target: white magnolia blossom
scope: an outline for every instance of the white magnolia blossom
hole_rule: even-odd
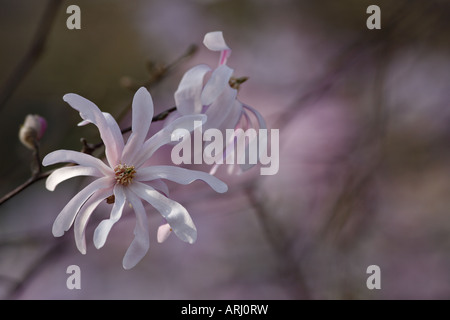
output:
[[[81,253],[86,254],[85,230],[91,214],[101,202],[114,197],[110,218],[101,221],[95,230],[93,240],[95,247],[102,248],[112,227],[120,219],[125,205],[129,204],[134,210],[136,217],[135,236],[123,259],[123,268],[129,269],[135,266],[145,255],[149,247],[149,238],[146,212],[143,201],[148,203],[160,212],[175,234],[182,240],[189,243],[196,242],[197,230],[187,210],[180,204],[166,197],[168,190],[167,185],[160,179],[166,179],[181,184],[188,184],[196,180],[203,180],[216,191],[222,193],[228,189],[225,183],[205,172],[195,171],[173,166],[157,165],[153,166],[147,165],[147,161],[157,149],[171,141],[171,137],[176,128],[182,128],[193,131],[195,121],[205,122],[205,115],[192,115],[179,118],[146,140],[153,115],[153,103],[149,92],[144,88],[140,88],[135,94],[132,104],[132,132],[125,144],[118,124],[110,114],[104,113],[92,102],[76,94],[66,94],[64,99],[70,106],[79,112],[84,124],[91,123],[97,126],[105,146],[106,162],[85,153],[67,150],[58,150],[50,153],[43,160],[43,165],[47,166],[57,163],[74,163],[78,165],[57,168],[46,180],[46,188],[52,192],[60,182],[76,176],[92,176],[97,178],[74,196],[62,210],[54,222],[52,232],[55,237],[61,236],[74,225],[75,243]]]
[[[237,94],[238,90],[230,85],[230,80],[232,80],[233,70],[226,64],[228,59],[231,54],[231,50],[226,43],[224,39],[221,31],[206,33],[203,43],[210,51],[220,51],[220,59],[217,67],[213,71],[208,65],[202,64],[195,66],[187,71],[180,82],[177,90],[174,95],[177,111],[165,122],[170,124],[172,120],[180,116],[199,114],[204,114],[208,117],[203,129],[205,130],[212,128],[217,129],[223,132],[227,129],[236,129],[240,128],[244,130],[251,128],[267,129],[265,121],[259,112],[253,108],[243,103],[237,99]],[[226,157],[234,156],[233,149],[234,145],[234,141],[225,141],[225,145],[224,152],[219,156],[224,161]],[[246,170],[252,167],[252,164],[246,163],[239,166],[238,170]],[[212,168],[210,173],[214,174],[218,166],[216,163]],[[210,76],[205,85],[203,85],[205,76],[211,72]],[[229,170],[230,172],[237,166],[230,166]],[[257,127],[252,119],[257,121]]]

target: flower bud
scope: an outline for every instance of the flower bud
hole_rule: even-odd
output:
[[[32,115],[30,114],[26,116],[24,124],[21,127],[19,133],[19,138],[23,145],[30,149],[34,150],[36,145],[40,140],[43,136],[45,132],[47,127],[47,123],[45,119],[38,115]]]

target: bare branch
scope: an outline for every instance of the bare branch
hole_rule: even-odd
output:
[[[0,89],[0,110],[1,110],[17,88],[28,73],[36,63],[44,51],[47,40],[61,4],[63,0],[49,0],[40,21],[34,36],[28,50]]]

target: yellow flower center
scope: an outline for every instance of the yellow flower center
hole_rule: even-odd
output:
[[[134,166],[129,166],[120,164],[116,166],[114,170],[115,174],[115,180],[119,183],[125,186],[127,186],[132,182],[133,178],[136,173],[135,168]]]

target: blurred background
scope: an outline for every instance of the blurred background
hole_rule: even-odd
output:
[[[229,185],[227,194],[217,194],[199,181],[187,186],[171,185],[171,197],[186,206],[198,228],[198,241],[190,246],[172,235],[163,245],[156,242],[156,229],[163,222],[158,212],[147,206],[151,247],[144,259],[130,271],[122,269],[122,258],[133,238],[134,214],[129,212],[115,225],[104,247],[98,251],[92,244],[93,229],[111,210],[105,202],[97,209],[87,231],[88,253],[82,256],[76,248],[72,229],[61,238],[51,236],[52,223],[65,204],[88,182],[80,177],[63,183],[53,193],[46,190],[42,179],[0,206],[0,299],[450,299],[450,41],[450,2],[441,0],[381,1],[351,0],[332,1],[281,0],[120,0],[48,1],[0,0],[0,92],[8,97],[0,102],[1,147],[0,197],[29,179],[32,154],[18,141],[18,131],[27,114],[39,114],[47,119],[48,129],[39,147],[42,156],[56,149],[81,150],[80,137],[97,144],[99,136],[95,126],[77,127],[80,115],[61,100],[63,95],[70,92],[82,95],[121,120],[121,128],[129,125],[128,107],[137,86],[148,84],[158,113],[175,105],[173,95],[184,72],[199,62],[215,67],[219,56],[202,46],[203,35],[220,29],[233,51],[228,63],[237,76],[250,77],[240,88],[239,99],[260,111],[271,128],[280,130],[280,170],[275,176],[260,176],[257,167],[240,176],[228,175],[223,167],[216,175]],[[368,30],[366,8],[373,3],[381,7],[381,30]],[[67,6],[74,4],[81,8],[81,31],[66,28]],[[81,290],[68,290],[66,268],[74,264],[81,268]],[[381,268],[381,290],[369,290],[366,284],[370,264]],[[17,69],[37,38],[45,50],[34,50],[22,69]],[[169,161],[170,149],[160,149],[154,161]],[[199,48],[194,54],[185,55],[191,44]],[[154,123],[152,131],[162,125]]]

